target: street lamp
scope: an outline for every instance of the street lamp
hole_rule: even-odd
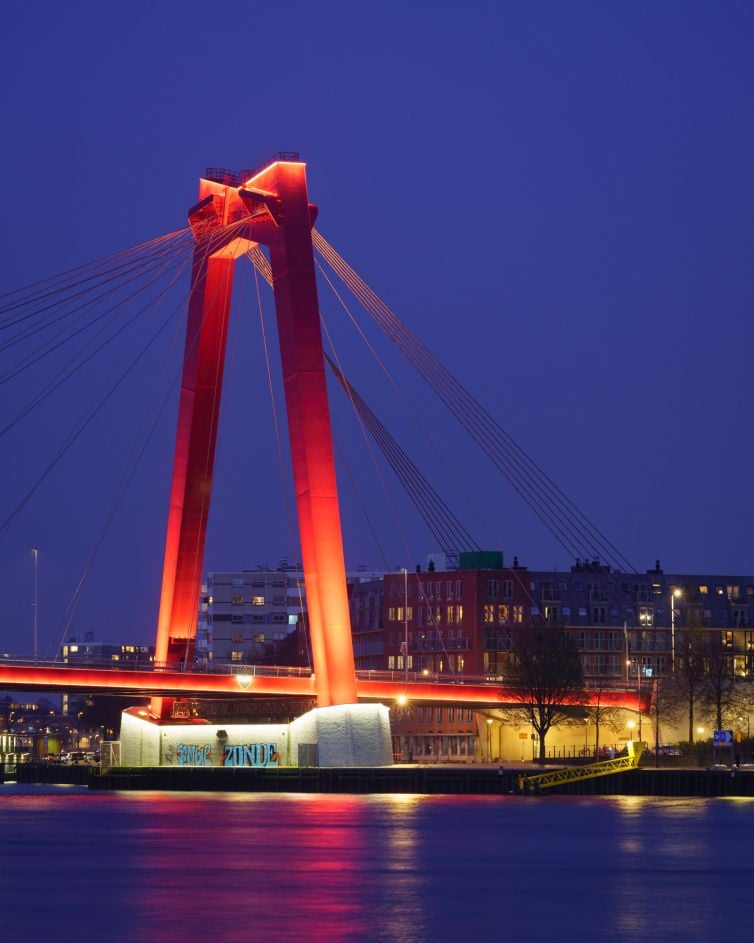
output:
[[[633,660],[636,666],[637,680],[637,691],[638,713],[638,732],[639,740],[641,740],[642,726],[642,716],[641,693],[641,679],[642,665],[639,657]]]
[[[404,578],[404,679],[408,682],[408,608],[407,604],[408,600],[408,590],[407,567],[402,570]]]
[[[636,726],[634,721],[632,720],[627,721],[627,726],[629,730],[629,737],[632,742],[633,740],[633,733],[635,726]]]
[[[37,547],[33,547],[32,551],[34,562],[34,600],[33,607],[34,611],[33,634],[33,646],[34,662],[36,663],[38,659],[38,555],[39,551]]]
[[[671,663],[672,671],[675,672],[675,600],[682,596],[682,591],[678,588],[674,588],[671,594]]]
[[[491,751],[491,731],[493,722],[492,718],[486,718],[487,730],[487,744],[488,762],[492,762]]]

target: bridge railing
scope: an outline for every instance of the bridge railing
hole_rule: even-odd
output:
[[[308,678],[313,677],[313,670],[308,667],[254,664],[234,664],[206,662],[186,665],[182,662],[157,663],[147,659],[118,659],[92,656],[81,660],[64,662],[59,659],[36,659],[29,657],[19,657],[3,654],[0,658],[0,665],[13,665],[21,667],[42,667],[67,669],[110,670],[122,672],[135,671],[174,672],[201,675],[218,675]],[[440,673],[425,670],[417,671],[370,669],[358,669],[355,674],[358,680],[419,684],[470,685],[498,686],[507,684],[504,676],[489,674],[483,675]],[[600,690],[606,695],[622,692],[632,693],[636,690],[632,684],[626,685],[619,681],[609,682],[600,681]]]

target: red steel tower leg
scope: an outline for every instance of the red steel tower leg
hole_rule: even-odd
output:
[[[316,674],[327,668],[323,686],[317,685],[319,705],[356,703],[356,685],[341,529],[311,236],[311,221],[304,164],[279,162],[248,184],[273,191],[281,203],[280,239],[271,244],[270,253],[299,523],[306,590]],[[317,650],[325,655],[317,660]]]
[[[157,663],[191,663],[193,653],[217,432],[234,260],[221,257],[207,258],[206,248],[199,244],[195,250],[180,399],[155,657]],[[162,704],[155,700],[152,708],[158,712]]]
[[[156,662],[192,661],[217,431],[234,260],[253,241],[269,245],[275,297],[317,694],[320,706],[355,703],[357,699],[344,560],[311,238],[312,208],[309,204],[304,164],[277,160],[239,188],[202,180],[202,200],[192,213],[205,236],[197,245],[187,333],[155,658]],[[207,260],[206,233],[237,222],[224,241],[220,230],[219,248]],[[152,711],[159,714],[168,706],[155,698]]]

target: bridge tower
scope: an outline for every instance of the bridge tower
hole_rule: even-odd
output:
[[[155,654],[156,663],[175,664],[192,662],[208,518],[235,260],[257,243],[269,247],[302,554],[318,706],[354,704],[357,699],[344,561],[311,234],[317,208],[308,201],[305,165],[294,155],[280,155],[256,172],[241,176],[212,174],[213,179],[200,179],[199,201],[188,213],[196,238],[190,296]],[[170,701],[153,699],[153,714],[168,717]]]

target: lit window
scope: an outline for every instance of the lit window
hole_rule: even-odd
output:
[[[523,623],[523,606],[513,606],[513,623]]]
[[[265,597],[263,596],[256,595],[251,597],[251,604],[254,606],[263,606],[265,603]]]
[[[243,595],[235,595],[231,597],[231,605],[242,605],[244,601]]]
[[[498,607],[498,623],[506,623],[509,618],[509,606],[505,604],[499,604]]]
[[[231,651],[231,661],[237,663],[242,662],[243,658],[243,653],[240,651]]]
[[[494,620],[494,606],[489,604],[484,606],[484,623],[492,623]]]

